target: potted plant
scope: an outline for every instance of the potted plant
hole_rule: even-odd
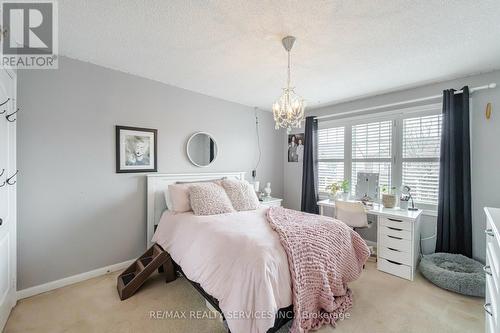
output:
[[[382,202],[384,207],[387,208],[394,208],[396,205],[396,196],[395,192],[396,188],[394,187],[389,188],[387,185],[383,185],[385,186],[382,186]]]
[[[343,195],[343,199],[346,200],[347,200],[349,196],[349,192],[350,188],[349,186],[349,182],[346,178],[345,181],[344,179],[340,185],[341,189],[342,187]]]
[[[334,200],[338,191],[342,188],[341,187],[338,183],[333,183],[326,187],[326,190],[330,191],[329,192],[329,198],[330,200]]]

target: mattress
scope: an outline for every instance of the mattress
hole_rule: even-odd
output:
[[[204,290],[219,301],[219,306],[223,312],[230,330],[235,333],[244,332],[265,332],[274,325],[275,315],[280,308],[284,308],[292,304],[291,282],[287,257],[277,235],[271,228],[266,219],[267,207],[255,210],[208,216],[195,216],[192,212],[180,213],[164,212],[152,240],[165,249],[176,263],[180,265],[187,278],[200,284]]]

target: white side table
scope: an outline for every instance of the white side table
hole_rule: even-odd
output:
[[[269,198],[264,198],[263,201],[259,201],[261,205],[265,206],[270,207],[274,206],[279,207],[282,205],[282,200],[284,199],[271,197]]]

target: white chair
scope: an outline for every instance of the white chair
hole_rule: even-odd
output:
[[[364,206],[362,202],[358,201],[347,201],[335,200],[335,218],[343,222],[349,226],[354,229],[361,228],[367,228],[371,226],[368,220],[366,211]]]

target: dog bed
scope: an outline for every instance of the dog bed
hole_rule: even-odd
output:
[[[434,284],[442,288],[458,293],[471,296],[484,297],[485,293],[485,274],[483,270],[483,265],[477,261],[459,254],[443,253],[435,253],[430,255],[425,255],[420,262],[419,268],[424,277]]]

